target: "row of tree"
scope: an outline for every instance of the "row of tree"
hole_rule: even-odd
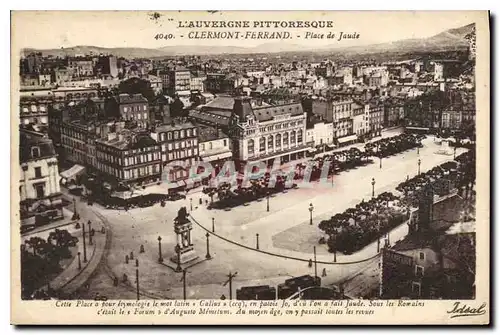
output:
[[[67,259],[73,257],[69,248],[77,246],[78,238],[73,236],[66,230],[61,230],[57,229],[51,232],[46,240],[35,236],[27,240],[21,246],[21,287],[23,299],[33,299],[37,289],[45,284],[62,270],[60,263],[63,259]]]

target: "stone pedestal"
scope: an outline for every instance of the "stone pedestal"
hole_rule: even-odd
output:
[[[177,242],[174,253],[170,258],[171,261],[178,265],[187,263],[193,261],[199,257],[195,252],[191,237],[192,224],[186,215],[178,215],[174,223],[174,231],[177,237],[176,243]]]

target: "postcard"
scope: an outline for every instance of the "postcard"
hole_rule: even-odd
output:
[[[11,323],[18,325],[202,325],[271,325],[359,325],[386,324],[487,325],[490,321],[490,126],[489,12],[485,11],[363,11],[210,11],[13,11],[11,15],[12,36],[11,147]]]

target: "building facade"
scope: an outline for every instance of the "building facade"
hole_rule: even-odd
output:
[[[281,164],[287,162],[304,158],[309,148],[306,144],[306,115],[300,103],[294,103],[282,105],[275,105],[253,108],[248,97],[239,97],[234,99],[234,108],[230,123],[230,136],[232,140],[234,159],[240,163],[263,161],[272,166],[277,159]]]
[[[20,203],[20,212],[22,223],[35,224],[44,224],[54,220],[63,218],[62,203],[62,195],[60,191],[58,163],[57,157],[51,140],[44,135],[37,133],[20,129],[20,183],[19,187]]]
[[[175,165],[175,162],[179,162],[179,165],[169,168],[163,178],[168,178],[168,182],[178,182],[189,178],[190,168],[193,164],[199,160],[198,145],[198,130],[196,126],[189,122],[172,122],[171,124],[163,125],[156,127],[154,131],[151,135],[159,144],[161,148],[161,162],[164,169],[168,165]]]
[[[108,181],[116,183],[122,183],[131,186],[144,186],[161,181],[161,164],[160,145],[146,133],[138,133],[125,129],[110,131],[105,138],[102,137],[96,140],[96,168],[102,175],[106,176]]]
[[[148,100],[141,94],[135,94],[131,95],[127,94],[119,94],[118,99],[119,111],[122,119],[126,121],[131,121],[137,124],[138,127],[142,128],[146,128],[150,124],[149,119],[149,107]]]

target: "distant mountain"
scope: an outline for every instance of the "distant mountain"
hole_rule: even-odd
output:
[[[78,46],[67,48],[43,50],[27,49],[22,50],[24,54],[35,51],[42,52],[43,55],[64,56],[66,55],[73,56],[81,54],[111,54],[122,57],[129,58],[144,58],[188,55],[242,54],[265,53],[298,52],[309,51],[307,47],[296,44],[280,43],[267,43],[252,47],[220,46],[199,46],[195,45],[185,46],[168,46],[156,49],[140,48],[107,48],[92,46]],[[324,52],[329,51],[334,52],[341,51],[347,53],[369,53],[392,52],[436,51],[448,51],[466,48],[468,44],[465,38],[465,36],[474,29],[474,23],[461,27],[447,30],[443,32],[428,38],[410,39],[401,40],[393,42],[368,45],[364,46],[342,47],[337,44],[315,49],[315,51]]]
[[[469,45],[464,36],[473,30],[474,23],[462,27],[451,29],[427,38],[409,39],[401,40],[393,42],[376,44],[365,46],[357,46],[346,48],[343,50],[351,53],[367,53],[390,52],[441,51],[449,51],[466,48]],[[329,49],[338,49],[338,46],[330,46]]]
[[[40,49],[23,49],[22,53],[27,54],[34,51],[41,52],[44,56],[51,55],[57,57],[84,55],[89,55],[110,54],[127,58],[141,58],[160,57],[165,56],[165,53],[158,49],[138,48],[108,48],[93,46],[76,46],[67,48],[39,50]]]

